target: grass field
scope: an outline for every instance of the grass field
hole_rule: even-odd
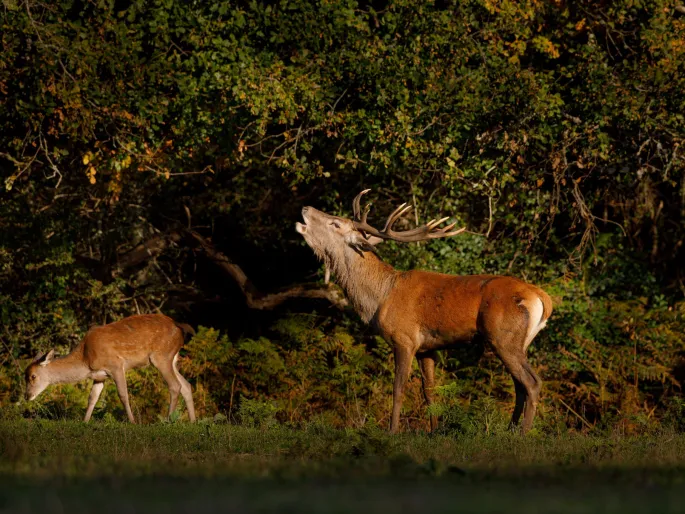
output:
[[[395,437],[379,430],[335,430],[315,425],[300,431],[279,426],[263,429],[223,424],[161,424],[142,426],[105,422],[0,421],[0,512],[79,513],[139,512],[192,513],[227,512],[461,512],[680,512],[685,504],[685,435],[598,438],[578,435],[555,437],[506,435],[454,438],[407,433]]]

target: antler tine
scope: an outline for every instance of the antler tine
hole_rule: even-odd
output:
[[[393,211],[388,218],[383,229],[383,232],[388,231],[400,217],[410,211],[414,206],[409,205],[405,202]]]
[[[361,206],[360,208],[361,197],[371,191],[371,189],[365,189],[360,192],[353,200],[353,218],[356,222],[361,220]]]
[[[434,219],[427,223],[426,226],[430,228],[436,227],[449,219],[449,217],[444,217],[439,220]],[[451,225],[452,226],[456,224],[456,222]]]
[[[446,230],[453,227],[456,223],[456,222],[436,232],[433,232],[427,235],[427,238],[433,239],[438,238],[449,237],[457,235],[465,231],[466,227],[461,228],[453,231],[447,232]]]
[[[368,189],[361,192],[354,200],[353,204],[355,217],[354,222],[355,227],[368,237],[370,235],[383,239],[390,239],[401,242],[412,242],[424,240],[454,236],[464,231],[465,229],[452,230],[456,225],[456,221],[442,228],[437,227],[449,219],[449,215],[438,220],[434,219],[430,220],[426,225],[409,230],[397,232],[391,228],[399,218],[410,211],[414,207],[405,202],[398,207],[391,213],[386,222],[383,230],[379,230],[371,226],[367,223],[367,218],[370,208],[368,204],[361,213],[360,202],[361,196],[369,191]]]
[[[360,221],[363,223],[365,223],[367,222],[367,218],[371,208],[371,204],[366,204],[363,211],[361,215]]]
[[[434,219],[427,223],[426,225],[405,231],[399,232],[399,233],[390,231],[390,233],[396,234],[400,234],[404,237],[410,236],[411,237],[424,234],[433,234],[442,233],[442,231],[448,230],[457,224],[455,222],[441,229],[435,229],[438,225],[448,219],[450,218],[448,217],[438,220]]]
[[[399,206],[389,215],[388,220],[392,219],[393,217],[397,215],[397,213],[403,209],[407,204],[406,202],[404,203],[403,203]],[[386,229],[387,227],[387,220],[386,222]]]

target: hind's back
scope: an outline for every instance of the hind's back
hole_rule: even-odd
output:
[[[85,360],[92,369],[106,369],[124,364],[127,369],[148,364],[150,355],[154,353],[176,353],[183,343],[183,334],[171,318],[158,314],[132,316],[110,324],[91,328],[86,335],[83,342],[83,348]]]

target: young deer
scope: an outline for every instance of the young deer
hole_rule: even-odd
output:
[[[388,239],[403,242],[409,242],[457,235],[465,229],[453,230],[455,223],[443,228],[438,228],[448,217],[414,229],[398,232],[393,230],[394,223],[412,207],[403,204],[390,215],[381,231],[367,224],[368,206],[361,212],[360,198],[370,190],[364,190],[353,201],[354,216],[352,220],[326,214],[311,207],[303,207],[302,213],[305,223],[297,223],[296,228],[316,254],[334,274],[363,320],[374,325],[394,350],[395,370],[391,432],[398,431],[403,392],[410,374],[412,359],[416,357],[422,374],[424,397],[429,406],[433,401],[435,351],[464,344],[489,343],[512,375],[517,398],[510,425],[516,426],[525,407],[523,433],[531,429],[542,382],[526,359],[526,351],[535,336],[545,325],[552,311],[551,298],[539,288],[512,277],[483,275],[457,276],[414,270],[401,272],[382,262],[373,251],[375,244]],[[437,418],[431,416],[431,429],[437,428]]]
[[[130,422],[135,423],[129,400],[125,375],[127,370],[146,366],[150,363],[160,371],[167,383],[170,393],[169,416],[176,409],[179,392],[185,400],[190,422],[196,421],[191,386],[180,374],[177,367],[178,354],[184,342],[184,332],[195,333],[190,326],[177,323],[167,316],[152,314],[132,316],[110,324],[91,328],[77,347],[65,357],[54,359],[54,349],[36,358],[25,371],[26,389],[26,400],[31,401],[50,385],[57,383],[73,383],[90,377],[94,381],[90,394],[84,421],[88,423],[104,386],[105,379],[110,376],[114,381]]]

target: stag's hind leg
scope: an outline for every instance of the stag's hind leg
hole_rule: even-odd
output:
[[[518,423],[522,410],[524,417],[522,428],[522,432],[526,433],[532,428],[533,420],[535,416],[541,385],[541,381],[528,362],[523,351],[512,353],[498,352],[499,356],[514,380],[516,392],[516,403],[510,425],[511,427],[515,427]]]
[[[539,317],[542,312],[541,302],[539,308],[530,309],[520,300],[514,298],[514,302],[502,302],[490,304],[490,308],[482,312],[478,321],[479,331],[492,346],[513,378],[516,392],[516,403],[510,424],[516,426],[523,411],[524,417],[522,427],[522,433],[528,432],[532,426],[536,411],[541,385],[541,381],[527,361],[526,356],[526,350],[539,327]],[[532,318],[529,311],[534,311]]]
[[[524,415],[523,427],[522,429],[524,433],[531,429],[532,427],[533,420],[536,414],[536,410],[539,398],[542,382],[540,378],[524,357],[523,366],[527,379],[527,380],[524,384],[526,388],[527,396]]]
[[[526,390],[523,384],[516,378],[512,375],[513,380],[515,388],[515,406],[509,426],[510,429],[515,429],[518,425],[520,417],[524,410],[525,403],[527,395]]]

